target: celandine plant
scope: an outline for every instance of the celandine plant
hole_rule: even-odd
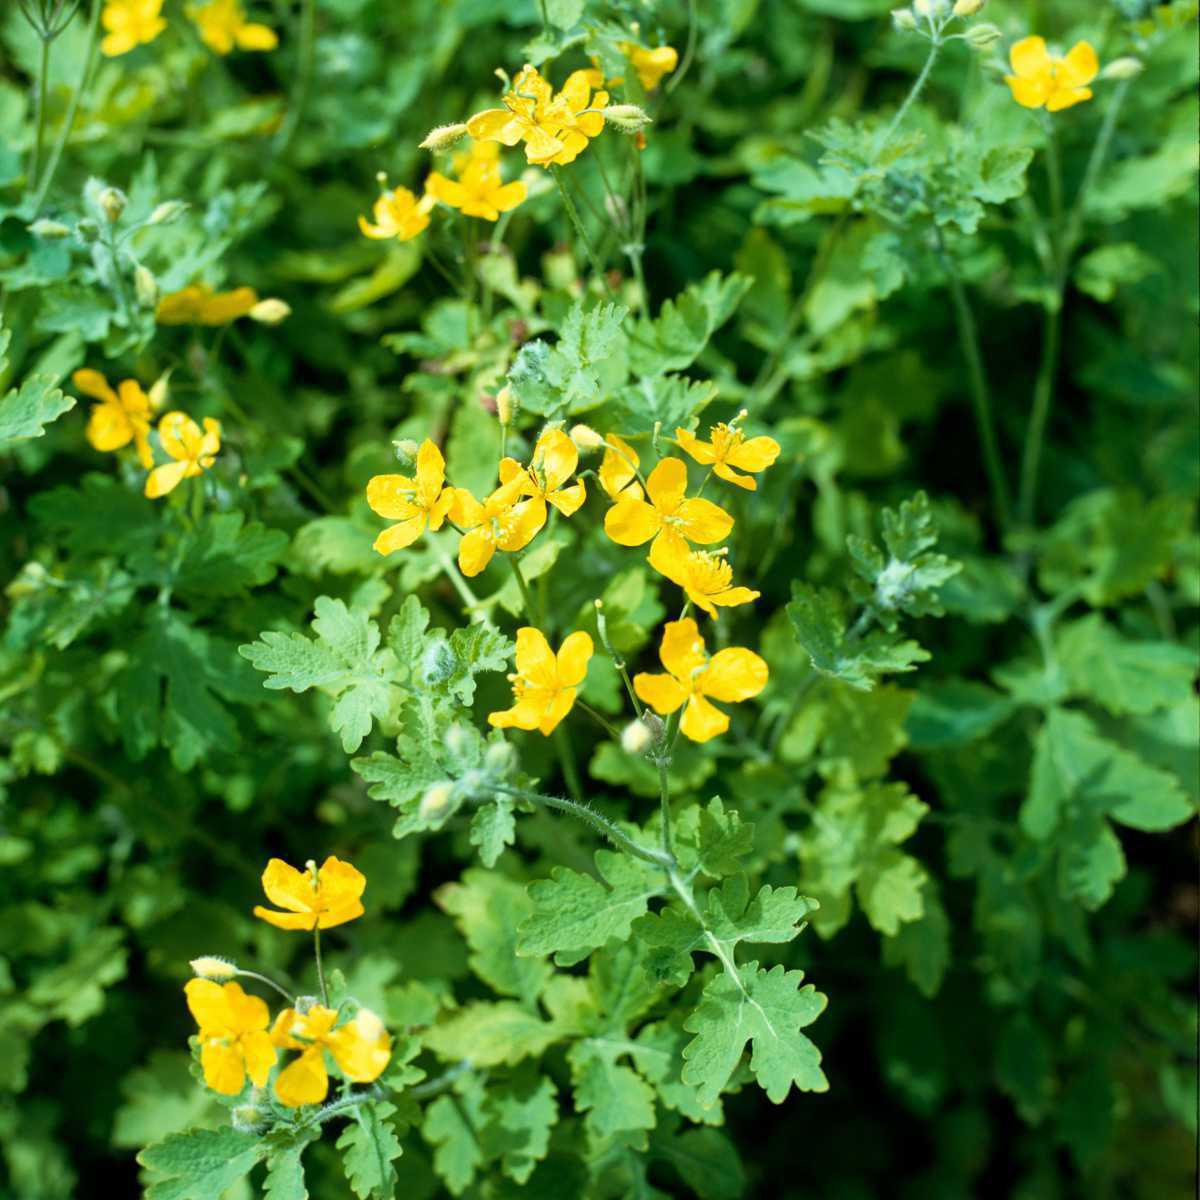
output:
[[[888,1196],[1183,1196],[1194,1190],[1200,562],[1197,537],[1196,3],[885,0],[530,0],[529,4],[21,0],[0,24],[0,913],[0,1195],[40,1200],[143,1195],[149,1200]]]

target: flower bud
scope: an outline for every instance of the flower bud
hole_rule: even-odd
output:
[[[410,438],[393,441],[394,453],[401,464],[407,467],[411,467],[415,465],[419,449],[418,443]]]
[[[98,225],[92,218],[83,218],[77,222],[75,229],[76,236],[85,244],[89,244],[98,240]]]
[[[44,218],[40,218],[28,226],[28,231],[37,237],[48,240],[70,236],[71,231],[69,227],[62,223]]]
[[[515,765],[515,749],[509,742],[500,741],[490,744],[484,756],[484,765],[487,770],[495,775],[506,776]]]
[[[633,755],[642,755],[653,745],[654,739],[652,733],[644,722],[640,720],[634,720],[627,725],[622,732],[620,740],[622,749],[627,753]]]
[[[445,149],[461,140],[467,133],[467,127],[465,123],[438,126],[431,130],[420,144],[419,148],[436,152]]]
[[[321,1003],[320,997],[313,995],[303,995],[297,997],[294,1006],[295,1012],[299,1015],[305,1015],[314,1007]]]
[[[1135,57],[1125,56],[1114,60],[1106,66],[1101,73],[1101,79],[1121,81],[1134,78],[1142,73],[1144,69],[1144,63]]]
[[[195,976],[203,979],[220,981],[232,979],[238,974],[238,969],[235,964],[223,958],[215,956],[203,956],[190,961],[190,966]]]
[[[290,316],[292,311],[289,305],[281,299],[275,298],[266,298],[255,304],[249,311],[250,318],[259,323],[269,325],[277,325]]]
[[[945,15],[950,9],[950,0],[913,0],[913,10],[918,17],[929,20]]]
[[[964,18],[973,16],[980,12],[985,6],[987,0],[956,0],[952,11],[954,16],[960,18]]]
[[[236,1105],[231,1111],[231,1122],[234,1129],[243,1133],[254,1133],[260,1131],[264,1124],[264,1110],[254,1102]]]
[[[911,9],[907,8],[892,10],[891,14],[894,27],[898,32],[908,32],[916,29],[916,19]]]
[[[155,307],[158,297],[158,287],[154,275],[143,264],[138,264],[135,268],[134,275],[135,293],[138,304],[145,308]]]
[[[163,407],[168,397],[169,385],[169,380],[171,373],[171,368],[162,373],[149,390],[148,397],[152,410],[157,411]]]
[[[626,104],[609,106],[601,110],[606,123],[611,124],[622,133],[635,134],[653,121],[640,106]]]
[[[964,34],[963,38],[972,48],[981,50],[990,47],[1003,38],[1002,30],[994,24],[986,22],[971,26]]]
[[[418,813],[420,819],[427,821],[435,819],[441,815],[450,804],[453,794],[452,784],[443,782],[431,786],[425,791],[420,802]]]
[[[501,388],[495,397],[497,417],[502,427],[510,425],[517,410],[518,404],[510,388],[506,385]]]
[[[147,225],[153,225],[169,223],[175,220],[185,212],[189,206],[184,201],[172,200],[158,204],[151,213],[147,221]]]
[[[117,188],[109,186],[100,191],[96,201],[99,208],[110,223],[115,223],[121,216],[127,204],[127,196]]]
[[[569,437],[578,450],[586,452],[601,450],[604,446],[604,438],[589,426],[582,424],[575,424],[569,431]]]

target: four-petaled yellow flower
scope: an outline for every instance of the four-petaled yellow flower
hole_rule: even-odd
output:
[[[584,679],[593,650],[592,640],[586,632],[577,631],[565,638],[556,656],[552,651],[545,636],[536,628],[524,627],[518,630],[515,655],[517,672],[509,677],[512,683],[515,703],[511,709],[490,713],[487,720],[495,727],[536,730],[548,737],[574,705],[578,687]]]
[[[397,239],[404,242],[417,236],[429,225],[429,214],[435,203],[435,198],[428,193],[418,198],[411,190],[402,187],[393,189],[384,189],[373,205],[374,223],[370,223],[360,214],[358,221],[361,232],[369,238],[377,240]]]
[[[745,648],[725,648],[708,658],[695,621],[690,618],[666,624],[659,652],[660,659],[668,674],[639,673],[633,680],[636,694],[660,715],[667,715],[685,706],[679,730],[692,741],[704,742],[724,732],[729,726],[729,717],[711,703],[710,699],[726,702],[740,702],[757,695],[769,679],[767,664],[756,654]]]
[[[567,486],[563,486],[578,467],[578,449],[570,437],[561,430],[548,430],[541,435],[536,443],[531,463],[527,469],[511,458],[502,459],[499,468],[499,478],[504,485],[519,477],[524,477],[523,494],[541,499],[557,508],[564,516],[572,516],[586,500],[586,487],[581,479]]]
[[[454,490],[445,487],[445,461],[438,447],[427,438],[417,452],[415,480],[400,474],[377,475],[371,478],[367,486],[367,501],[372,510],[380,516],[398,522],[380,533],[374,543],[374,549],[384,556],[412,544],[428,528],[435,531],[441,528],[455,498]]]
[[[198,1025],[201,1044],[201,1063],[207,1085],[223,1095],[236,1095],[242,1091],[247,1074],[256,1087],[264,1086],[278,1053],[267,1029],[270,1020],[268,1008],[264,1000],[246,993],[236,981],[221,984],[208,979],[194,978],[185,985],[187,1004]]]
[[[91,410],[86,431],[87,440],[97,450],[104,452],[115,451],[133,442],[141,465],[147,469],[153,467],[153,457],[148,439],[154,406],[151,396],[147,395],[136,380],[123,380],[114,392],[101,372],[91,369],[79,369],[71,377],[78,391],[99,401]]]
[[[686,465],[681,459],[667,458],[659,462],[646,481],[647,498],[622,498],[611,507],[605,517],[604,530],[613,541],[626,546],[640,546],[652,538],[678,542],[682,548],[682,539],[703,544],[712,544],[724,539],[733,527],[733,518],[716,504],[701,498],[685,499],[688,478]]]
[[[148,498],[159,498],[173,491],[183,479],[198,476],[211,467],[220,448],[221,426],[217,420],[206,417],[203,421],[203,431],[185,412],[173,411],[165,414],[158,426],[159,438],[163,448],[173,461],[154,468],[147,477],[144,492]]]
[[[156,321],[163,325],[196,324],[215,326],[227,324],[250,313],[259,302],[258,294],[250,287],[241,287],[218,293],[205,283],[190,285],[161,299],[156,310]]]
[[[499,144],[494,142],[476,142],[470,153],[456,156],[457,181],[436,172],[431,173],[426,181],[427,193],[448,206],[462,211],[464,215],[477,217],[495,222],[501,213],[515,208],[527,198],[526,184],[519,180],[503,184],[499,156]]]
[[[598,136],[605,129],[605,120],[602,111],[609,99],[607,91],[592,89],[601,89],[604,75],[598,70],[589,68],[573,71],[554,100],[560,111],[561,126],[557,134],[563,148],[548,161],[552,164],[565,165],[575,160],[587,146],[589,140]]]
[[[1044,107],[1050,112],[1056,112],[1092,98],[1093,92],[1086,86],[1094,80],[1099,70],[1098,58],[1093,46],[1081,40],[1063,57],[1051,56],[1042,37],[1027,37],[1014,44],[1010,52],[1010,62],[1013,73],[1005,78],[1017,103],[1028,108]]]
[[[284,1106],[295,1107],[322,1102],[328,1094],[329,1079],[325,1058],[327,1050],[347,1080],[356,1083],[370,1083],[380,1076],[390,1060],[391,1042],[381,1020],[371,1011],[361,1008],[351,1021],[336,1026],[339,1011],[317,1004],[299,1014],[292,1008],[284,1009],[276,1019],[271,1034],[274,1044],[285,1049],[300,1050],[300,1055],[281,1071],[273,1086],[277,1097]]]
[[[632,43],[621,43],[620,48],[632,64],[644,90],[648,92],[653,91],[659,84],[664,76],[673,72],[678,65],[678,53],[673,47],[666,45],[648,49]]]
[[[282,930],[311,930],[331,928],[359,918],[365,912],[361,900],[366,883],[365,877],[350,864],[330,855],[319,868],[311,861],[304,873],[277,858],[271,858],[262,876],[263,891],[272,903],[288,911],[282,912],[256,905],[253,914]]]
[[[108,0],[101,13],[101,22],[107,34],[100,43],[101,53],[109,57],[123,55],[139,45],[151,43],[166,27],[166,22],[161,15],[163,0]]]
[[[636,479],[641,460],[636,450],[616,434],[609,433],[605,439],[606,451],[598,472],[599,483],[612,501],[635,499],[641,501],[644,497],[643,489]]]
[[[522,474],[511,479],[492,492],[482,503],[463,488],[454,488],[454,497],[448,514],[450,521],[465,531],[459,546],[458,565],[463,574],[469,577],[475,576],[485,569],[497,549],[512,553],[524,549],[546,522],[546,504],[540,495],[521,499],[529,480]]]
[[[721,423],[709,428],[709,442],[702,442],[692,433],[682,428],[676,429],[676,439],[681,448],[698,463],[711,466],[718,477],[747,490],[756,490],[757,481],[747,475],[739,474],[734,468],[757,473],[763,471],[774,463],[780,452],[780,445],[770,437],[760,436],[746,440],[743,432],[734,425]]]
[[[760,593],[745,587],[732,585],[732,570],[722,553],[707,551],[693,551],[675,540],[661,539],[653,545],[649,557],[650,564],[667,578],[682,588],[689,599],[712,617],[718,617],[717,607],[730,607],[749,603],[758,598]]]
[[[270,51],[277,47],[278,41],[276,33],[266,25],[249,22],[239,0],[208,0],[207,3],[188,7],[187,14],[197,25],[200,39],[219,55],[228,55],[235,48],[248,51]]]

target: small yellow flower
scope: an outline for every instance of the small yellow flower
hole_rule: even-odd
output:
[[[569,436],[560,430],[547,430],[538,438],[530,466],[525,468],[511,458],[504,458],[499,465],[499,478],[504,485],[523,475],[525,482],[523,494],[540,498],[557,508],[563,515],[569,517],[577,511],[586,499],[586,487],[581,479],[567,486],[563,486],[578,467],[578,448]]]
[[[528,485],[527,479],[519,474],[496,489],[481,503],[465,489],[456,487],[448,516],[451,522],[465,531],[459,546],[458,565],[465,576],[472,577],[484,570],[497,549],[512,553],[524,549],[546,523],[546,502],[539,494],[523,500],[522,496]]]
[[[609,99],[607,91],[598,90],[592,95],[592,88],[600,89],[604,78],[600,71],[589,68],[573,71],[555,98],[554,105],[560,125],[556,136],[563,146],[547,163],[565,165],[575,160],[587,146],[589,140],[598,136],[606,126],[602,111]]]
[[[562,108],[553,104],[552,87],[533,66],[525,65],[513,81],[512,90],[504,95],[501,108],[482,111],[467,119],[467,132],[476,141],[495,141],[510,147],[524,141],[527,162],[545,166],[563,151],[563,142],[557,137],[562,125]]]
[[[431,173],[426,182],[427,193],[450,207],[461,210],[464,214],[495,222],[502,212],[507,212],[521,204],[527,197],[527,186],[519,180],[503,184],[499,159],[499,145],[493,142],[478,142],[469,154],[456,155],[457,181],[436,172]]]
[[[668,674],[639,673],[634,679],[635,693],[661,716],[685,707],[679,729],[692,741],[704,742],[725,731],[729,724],[729,717],[710,702],[710,698],[728,703],[744,701],[760,693],[768,679],[768,666],[755,652],[742,648],[725,648],[709,658],[695,621],[690,618],[665,625],[659,653],[660,659]]]
[[[161,299],[156,310],[156,322],[164,325],[197,324],[212,326],[224,325],[250,313],[259,303],[259,297],[253,288],[241,287],[218,293],[205,283],[190,285]]]
[[[772,465],[780,453],[780,445],[770,437],[762,436],[746,440],[743,432],[734,425],[723,423],[710,427],[708,443],[702,442],[693,433],[681,428],[676,429],[676,439],[681,448],[698,463],[712,466],[717,477],[747,490],[756,490],[757,484],[753,478],[737,473],[733,468],[758,473]]]
[[[609,434],[604,440],[606,451],[598,472],[599,483],[612,501],[635,499],[641,500],[645,497],[641,486],[637,481],[637,472],[641,461],[636,450],[616,434]]]
[[[164,415],[158,426],[159,438],[163,448],[174,461],[154,468],[147,478],[144,491],[148,498],[159,498],[173,491],[183,479],[198,476],[205,470],[211,468],[220,449],[221,425],[216,419],[206,417],[203,421],[203,431],[185,412],[173,411]]]
[[[148,470],[153,466],[153,457],[148,439],[154,407],[152,396],[148,396],[136,380],[123,380],[115,393],[101,373],[91,369],[79,369],[71,377],[78,391],[99,401],[91,410],[86,431],[87,440],[97,451],[112,452],[133,442],[141,465]]]
[[[273,1088],[284,1106],[295,1107],[322,1102],[328,1094],[329,1080],[325,1059],[327,1050],[346,1079],[355,1083],[370,1083],[381,1075],[390,1060],[391,1041],[381,1020],[371,1011],[361,1008],[353,1019],[335,1027],[339,1011],[315,1004],[302,1015],[290,1007],[278,1014],[270,1036],[276,1046],[301,1051],[300,1055],[281,1071]]]
[[[686,465],[681,459],[667,458],[659,462],[646,481],[647,499],[630,497],[618,500],[606,514],[604,528],[610,538],[621,545],[638,546],[654,538],[682,543],[684,539],[703,544],[712,544],[723,540],[733,528],[733,518],[716,504],[701,498],[685,499],[688,478]]]
[[[1013,74],[1004,76],[1014,98],[1021,106],[1029,108],[1045,107],[1049,112],[1056,112],[1092,98],[1093,93],[1086,85],[1094,80],[1099,70],[1098,58],[1093,46],[1081,40],[1063,58],[1051,56],[1042,37],[1028,37],[1013,44],[1010,53],[1010,62]]]
[[[690,551],[684,543],[663,539],[656,542],[649,555],[650,564],[662,574],[683,589],[690,600],[711,617],[717,618],[717,606],[730,607],[749,603],[758,598],[760,593],[745,587],[732,585],[732,570],[722,553],[707,551]]]
[[[376,240],[396,239],[406,241],[418,236],[429,224],[429,214],[435,203],[435,198],[427,193],[419,199],[413,192],[405,188],[383,189],[373,207],[374,223],[370,223],[361,214],[358,219],[360,231],[367,237]]]
[[[277,1052],[267,1028],[270,1020],[268,1007],[261,998],[246,994],[236,981],[221,984],[210,979],[193,978],[184,987],[188,1007],[198,1025],[201,1044],[201,1062],[206,1084],[223,1095],[236,1095],[242,1091],[247,1074],[256,1087],[264,1086],[277,1057]]]
[[[454,490],[445,487],[445,461],[438,447],[427,438],[416,453],[416,480],[400,474],[377,475],[371,478],[367,486],[367,501],[372,510],[381,517],[399,522],[380,532],[372,547],[379,553],[386,555],[412,544],[428,528],[434,531],[440,529],[454,499]]]
[[[197,26],[201,40],[219,55],[228,55],[235,47],[247,51],[271,51],[279,44],[276,33],[266,25],[249,22],[239,0],[208,0],[207,3],[187,7],[187,14]]]
[[[556,656],[552,651],[545,636],[536,628],[524,627],[517,630],[516,655],[517,673],[508,677],[512,683],[515,703],[511,709],[490,713],[487,720],[495,727],[536,730],[547,737],[569,712],[575,701],[578,687],[585,678],[594,643],[587,633],[578,631],[566,637]]]
[[[161,15],[163,0],[107,0],[101,15],[101,22],[107,34],[100,43],[101,53],[109,57],[123,55],[141,44],[151,43],[168,25]]]
[[[673,72],[678,65],[678,52],[672,47],[666,45],[647,49],[632,43],[621,43],[620,48],[632,64],[643,88],[647,92],[655,90],[664,76]]]
[[[304,873],[277,858],[271,858],[261,878],[266,897],[285,912],[258,906],[253,909],[254,915],[283,930],[310,930],[331,928],[351,921],[363,915],[362,895],[366,885],[365,877],[350,864],[330,855],[318,869],[311,861]]]

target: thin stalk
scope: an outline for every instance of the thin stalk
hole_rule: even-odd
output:
[[[506,555],[507,560],[518,585],[527,617],[532,624],[540,626],[543,622],[539,617],[526,581],[516,558],[511,555]]]
[[[314,926],[313,932],[314,936],[314,949],[316,968],[322,1002],[325,1007],[329,1007],[329,997],[323,967],[319,926]]]
[[[622,656],[618,655],[610,640],[602,601],[597,599],[594,603],[598,632],[601,642],[622,679],[636,715],[640,719],[644,713],[629,674],[627,665]]]
[[[679,85],[690,69],[695,53],[698,37],[698,14],[696,0],[688,0],[688,35],[683,58],[678,69],[664,87],[665,94],[671,94]]]
[[[481,602],[467,583],[454,561],[436,539],[429,539],[440,564],[470,615],[472,621],[481,621],[489,626],[491,622],[480,606]]]
[[[271,987],[288,1001],[289,1005],[294,1005],[295,999],[290,993],[277,983],[268,977],[260,973],[239,968],[236,972],[236,976],[254,979]]]
[[[577,209],[562,176],[560,167],[556,164],[552,164],[550,169],[563,201],[565,211],[578,237],[583,245],[594,274],[602,278],[603,270],[597,259],[590,239],[583,225]]]
[[[877,154],[882,152],[899,128],[911,107],[923,90],[939,55],[943,44],[939,36],[935,35],[931,40],[930,51],[922,69],[910,90],[885,131],[883,138],[878,148]]]
[[[619,740],[622,733],[606,718],[591,706],[580,700],[576,700],[576,705],[591,717],[614,739]]]
[[[1022,526],[1029,527],[1034,519],[1040,461],[1046,427],[1052,405],[1061,338],[1061,291],[1056,302],[1047,313],[1043,333],[1043,346],[1022,461],[1019,506],[1019,518]]]
[[[668,771],[666,758],[660,756],[657,761],[660,789],[660,803],[662,850],[664,857],[671,861],[675,860],[672,844],[671,830],[670,791]]]
[[[38,114],[35,139],[34,157],[29,182],[35,189],[41,172],[43,158],[46,120],[49,63],[52,40],[43,31],[41,38],[41,51],[38,84]]]
[[[1107,158],[1121,108],[1131,82],[1127,79],[1120,81],[1114,91],[1106,114],[1086,166],[1084,175],[1069,215],[1064,236],[1064,271],[1080,236],[1086,198]]]
[[[564,728],[560,725],[553,730],[553,738],[567,788],[573,800],[582,804],[584,794],[578,767],[572,746]]]
[[[316,5],[315,0],[303,0],[299,33],[298,70],[296,86],[283,124],[277,134],[273,151],[276,156],[282,155],[288,148],[300,124],[310,91],[315,61],[315,37]]]

